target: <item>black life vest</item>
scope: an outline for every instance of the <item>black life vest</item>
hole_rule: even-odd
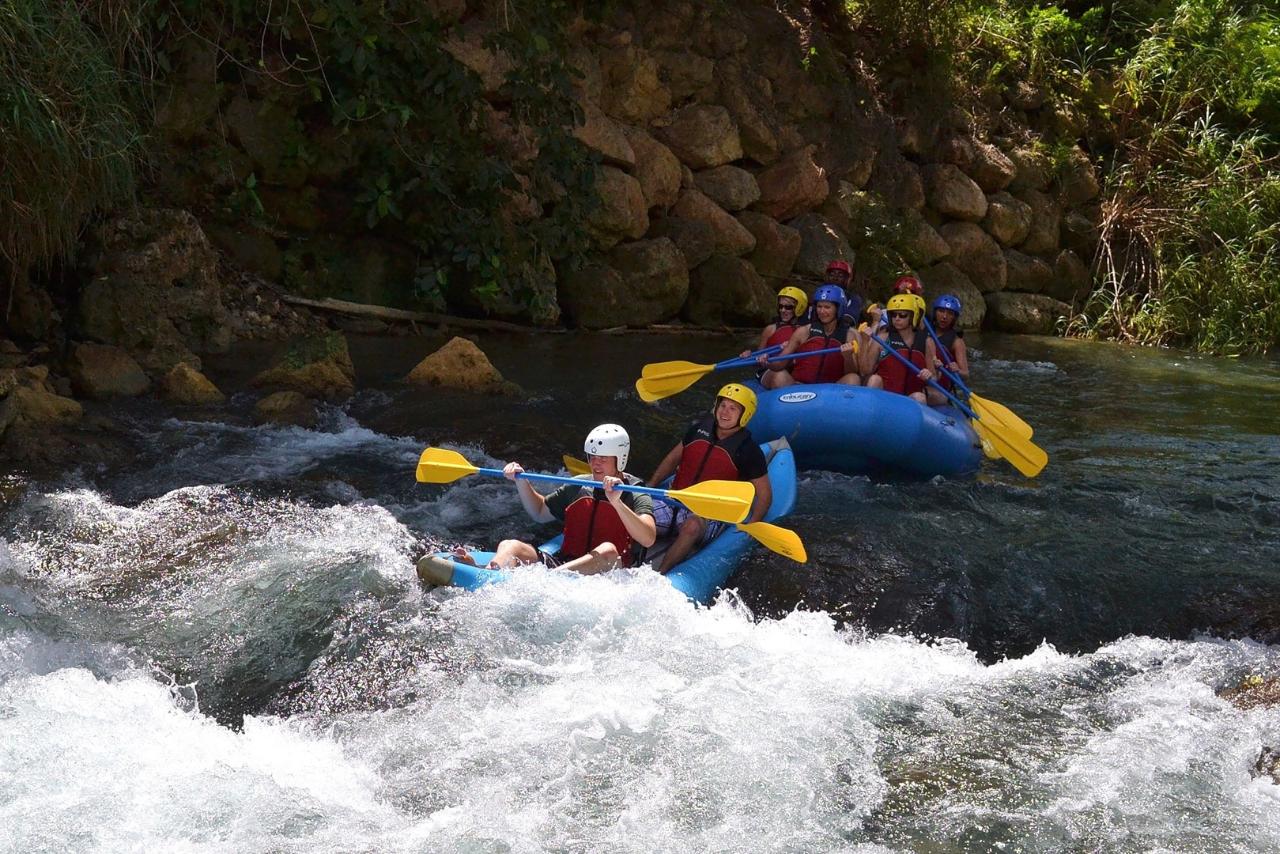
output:
[[[843,353],[827,353],[818,357],[793,360],[792,376],[798,383],[835,383],[846,373]],[[842,345],[846,342],[850,327],[847,323],[841,322],[837,324],[831,335],[827,335],[822,324],[815,321],[809,326],[809,338],[798,348],[797,352],[812,352]]]
[[[736,462],[736,455],[745,442],[751,441],[751,435],[745,428],[737,430],[730,436],[722,440],[717,437],[715,416],[711,415],[699,422],[695,429],[695,437],[684,444],[680,461],[672,485],[673,489],[681,489],[706,480],[739,480],[739,473]]]
[[[954,360],[954,343],[959,338],[963,338],[963,332],[952,327],[944,330],[934,330],[938,339],[942,344],[945,351],[937,354],[944,367],[950,361]],[[937,382],[949,391],[954,387],[950,378],[943,374],[937,378]]]

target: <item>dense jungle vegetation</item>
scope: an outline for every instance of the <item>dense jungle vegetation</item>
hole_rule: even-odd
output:
[[[278,79],[284,90],[307,101],[310,119],[340,132],[358,166],[360,187],[351,204],[369,228],[391,228],[409,237],[426,259],[414,284],[424,303],[465,288],[481,305],[507,299],[533,306],[549,298],[534,285],[539,267],[584,250],[583,221],[593,202],[586,152],[570,135],[577,120],[567,58],[567,23],[591,4],[502,0],[489,11],[505,24],[492,39],[516,61],[502,96],[515,118],[538,134],[537,157],[514,170],[512,151],[495,150],[484,134],[487,108],[478,78],[438,47],[443,31],[414,4],[392,0],[308,0],[269,5],[243,0],[0,0],[0,263],[11,279],[29,270],[42,271],[73,255],[82,226],[93,213],[135,198],[149,175],[154,82],[174,73],[178,40],[194,35],[217,46],[224,66]],[[884,77],[907,74],[963,103],[980,104],[985,89],[1024,82],[1049,92],[1058,124],[1039,141],[1051,155],[1079,141],[1103,172],[1102,241],[1094,263],[1098,287],[1065,331],[1075,334],[1233,354],[1265,352],[1280,342],[1280,22],[1272,3],[1255,0],[1137,0],[1051,4],[1018,0],[830,0],[812,5],[835,44],[868,47],[866,58]],[[529,224],[511,220],[508,200],[523,192],[544,203],[545,216]],[[296,159],[321,158],[313,136],[294,129]],[[237,199],[251,217],[255,191],[251,174]]]

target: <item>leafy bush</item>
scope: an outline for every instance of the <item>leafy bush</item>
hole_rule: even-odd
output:
[[[82,224],[91,211],[131,199],[143,139],[134,112],[138,104],[117,61],[134,46],[136,33],[127,14],[113,14],[113,5],[79,2],[50,3],[43,0],[0,0],[0,270],[7,266],[10,279],[65,257],[74,250]],[[104,37],[103,23],[108,25],[110,36]]]

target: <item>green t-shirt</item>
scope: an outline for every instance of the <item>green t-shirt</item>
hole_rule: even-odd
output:
[[[583,494],[584,487],[565,483],[545,498],[547,508],[557,520],[564,521],[568,507]],[[652,496],[628,491],[623,493],[621,502],[636,514],[654,516]],[[643,480],[628,473],[623,473],[622,479],[629,485],[643,485]],[[590,481],[594,479],[591,474],[577,476],[577,480]],[[599,498],[603,499],[603,490],[599,490]]]

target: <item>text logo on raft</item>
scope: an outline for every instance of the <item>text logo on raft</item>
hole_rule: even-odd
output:
[[[815,392],[801,391],[785,393],[778,398],[779,401],[785,403],[802,403],[813,399],[817,396]]]

